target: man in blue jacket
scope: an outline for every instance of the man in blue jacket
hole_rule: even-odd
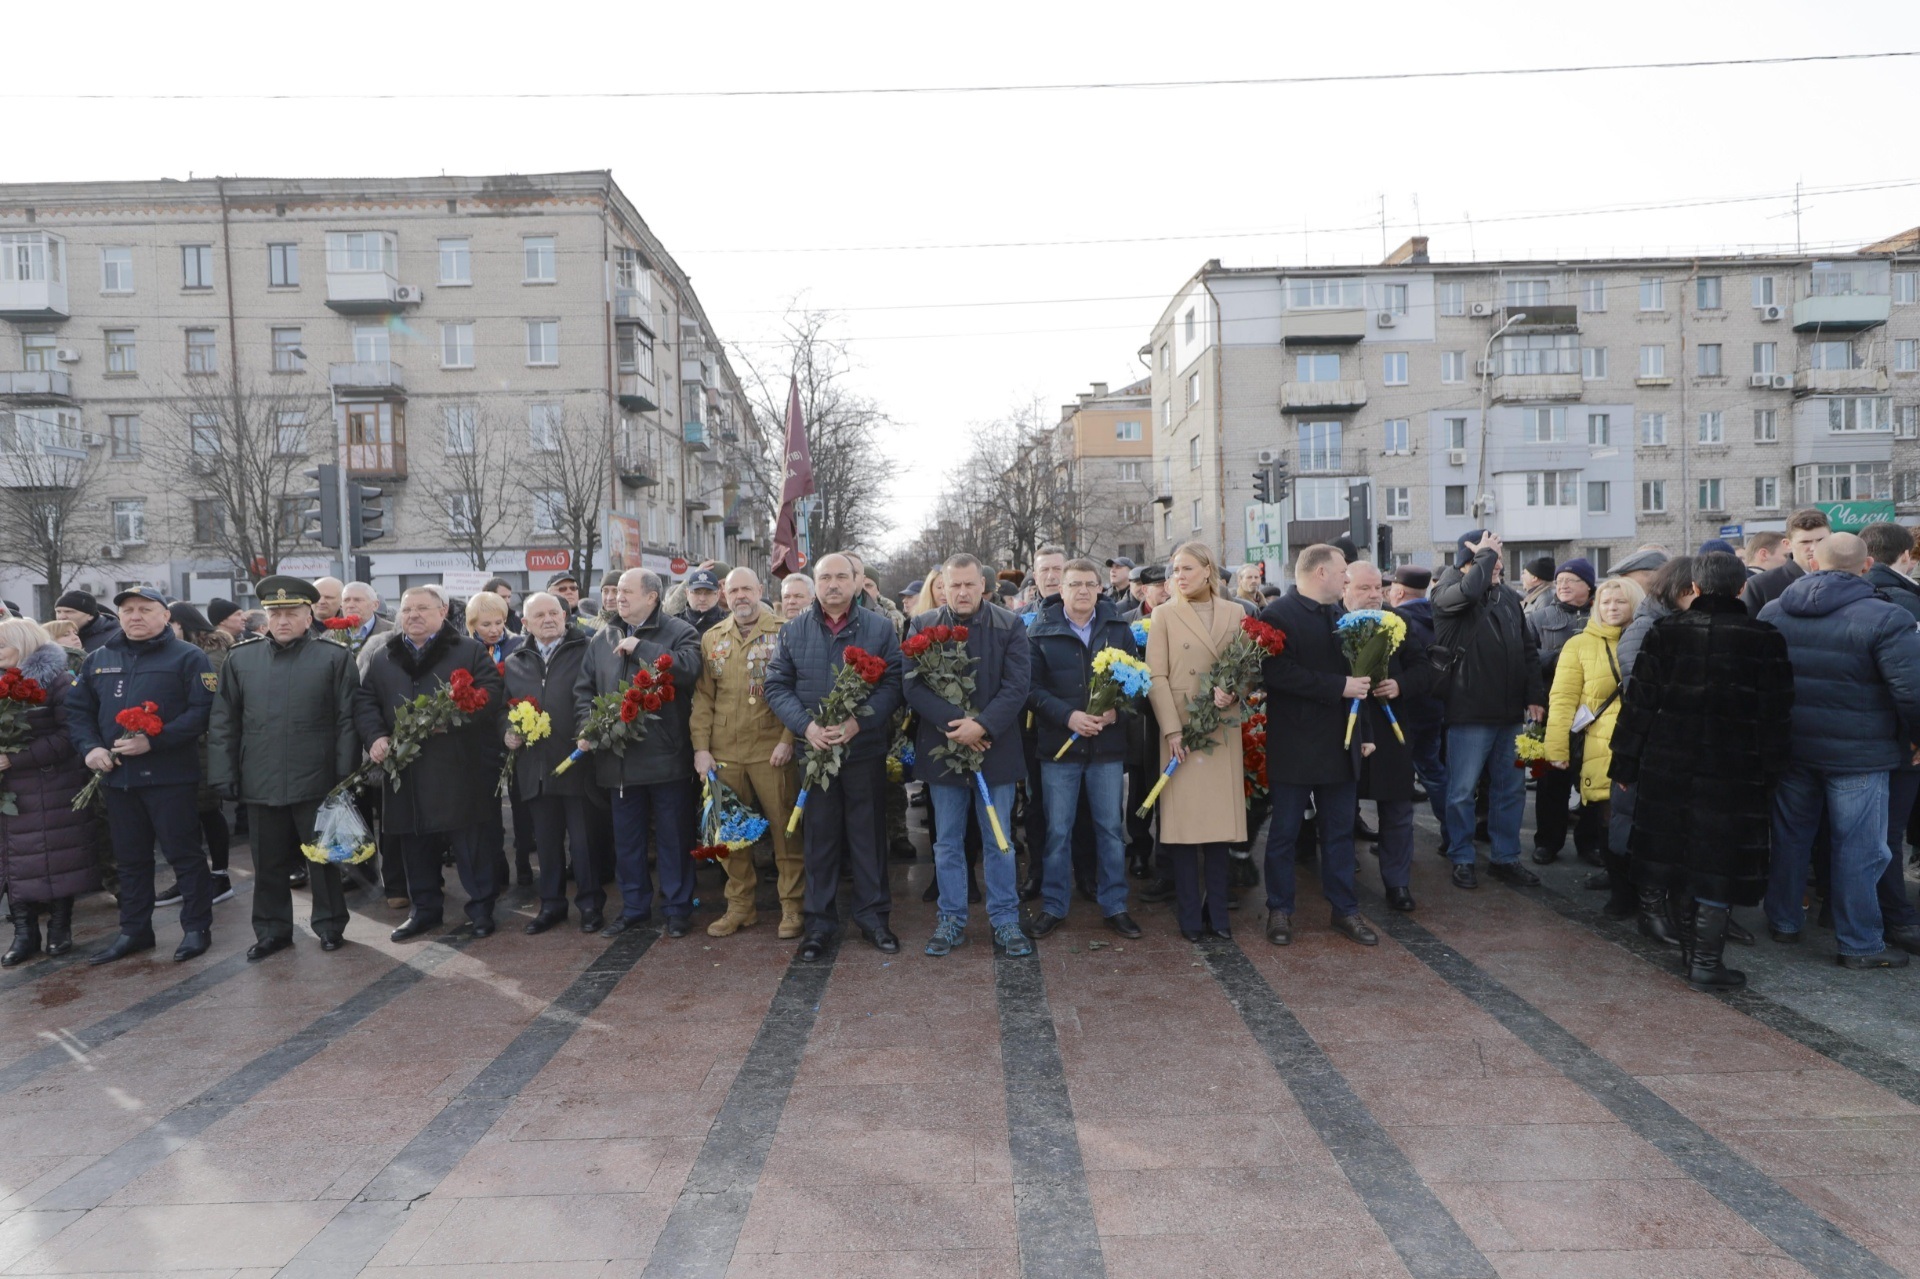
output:
[[[86,658],[66,703],[70,738],[89,768],[104,775],[102,787],[120,883],[120,934],[88,963],[103,964],[155,947],[153,852],[156,843],[174,871],[181,896],[182,940],[173,958],[180,962],[204,954],[211,944],[211,871],[202,850],[196,800],[201,777],[197,744],[208,725],[218,683],[205,652],[171,633],[169,606],[158,589],[141,586],[116,595],[120,630]],[[153,736],[128,734],[115,720],[120,711],[152,701],[163,728]]]
[[[1879,594],[1864,576],[1871,562],[1864,542],[1854,534],[1832,533],[1814,549],[1816,570],[1794,581],[1759,613],[1785,636],[1794,671],[1793,758],[1773,795],[1774,854],[1765,909],[1775,941],[1798,942],[1804,920],[1802,900],[1813,842],[1824,809],[1831,835],[1831,902],[1840,965],[1857,969],[1905,966],[1908,952],[1886,944],[1876,886],[1890,859],[1887,815],[1890,772],[1912,758],[1915,730],[1920,727],[1920,638],[1911,615]]]
[[[907,640],[935,625],[967,627],[964,646],[972,661],[973,695],[962,705],[945,699],[926,684],[910,660],[904,682],[906,700],[918,719],[915,743],[916,770],[927,779],[937,830],[934,852],[939,888],[938,922],[924,953],[942,957],[966,941],[968,879],[964,849],[969,809],[974,809],[983,833],[993,829],[984,801],[978,796],[975,771],[934,753],[950,745],[981,755],[979,774],[987,784],[1001,832],[1010,831],[1015,786],[1028,774],[1021,729],[1029,688],[1030,664],[1025,622],[1018,615],[985,601],[986,575],[977,558],[962,552],[944,563],[948,606],[914,618]],[[1033,947],[1020,927],[1019,902],[1012,852],[989,845],[983,856],[986,902],[995,942],[1011,957],[1030,956]]]

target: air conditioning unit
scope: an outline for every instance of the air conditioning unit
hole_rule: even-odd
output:
[[[1466,462],[1466,449],[1448,449],[1447,454],[1447,461],[1450,466],[1464,466]]]
[[[1765,388],[1772,386],[1773,375],[1766,373],[1757,373],[1750,376],[1750,387]]]
[[[87,447],[100,447],[105,445],[106,437],[100,433],[84,432],[81,437],[83,445]]]
[[[72,348],[57,348],[55,352],[57,361],[63,363],[77,363],[81,357],[80,350]]]
[[[1492,315],[1496,309],[1492,303],[1476,302],[1470,305],[1470,313],[1473,317],[1484,318]]]
[[[1794,386],[1794,374],[1773,374],[1771,380],[1772,389],[1792,390]]]
[[[1263,466],[1271,465],[1280,461],[1283,455],[1282,450],[1275,448],[1261,448],[1257,454],[1257,462]]]
[[[1784,308],[1779,305],[1767,305],[1760,308],[1760,319],[1764,322],[1776,322],[1782,319],[1785,313]]]
[[[100,552],[102,557],[113,560],[121,560],[125,554],[125,547],[117,542],[101,545]]]
[[[1380,328],[1393,328],[1397,322],[1397,315],[1392,312],[1379,312],[1376,317],[1376,326]]]
[[[395,285],[393,292],[393,300],[398,303],[417,304],[423,301],[423,291],[419,286]]]
[[[1481,359],[1476,362],[1476,373],[1480,375],[1492,375],[1495,371],[1495,362],[1491,359]]]

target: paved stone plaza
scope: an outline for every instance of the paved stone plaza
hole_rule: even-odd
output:
[[[0,975],[0,1274],[235,1276],[848,1276],[1578,1276],[1888,1276],[1920,1269],[1920,983],[1908,972],[1843,973],[1822,930],[1797,949],[1762,942],[1728,957],[1752,975],[1750,990],[1725,999],[1692,993],[1636,935],[1603,919],[1571,860],[1544,869],[1544,890],[1451,889],[1429,825],[1419,833],[1412,918],[1363,902],[1383,941],[1369,951],[1329,932],[1309,875],[1292,948],[1264,942],[1257,893],[1238,912],[1235,942],[1181,943],[1167,907],[1135,907],[1147,939],[1121,942],[1083,901],[1032,962],[995,959],[976,907],[970,946],[939,962],[917,954],[933,922],[925,863],[895,866],[893,922],[906,948],[890,958],[852,938],[827,962],[800,966],[768,922],[724,941],[639,930],[609,942],[569,927],[527,938],[531,890],[514,889],[494,938],[389,945],[397,915],[359,893],[348,948],[329,956],[304,931],[294,953],[246,965],[248,887],[217,909],[214,952],[189,966],[166,962],[178,930],[165,910],[159,952],[97,970],[78,961],[113,931],[107,898],[84,903],[75,953]]]

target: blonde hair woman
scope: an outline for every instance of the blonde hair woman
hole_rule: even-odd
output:
[[[923,587],[913,606],[913,616],[945,607],[946,597],[944,567],[936,565],[925,576]]]
[[[1188,706],[1212,664],[1240,628],[1246,613],[1218,591],[1218,570],[1207,546],[1191,541],[1178,547],[1168,563],[1173,597],[1155,609],[1147,646],[1147,661],[1153,677],[1150,699],[1160,733],[1160,766],[1181,760],[1158,801],[1159,832],[1175,881],[1179,926],[1184,939],[1198,941],[1207,927],[1218,936],[1231,937],[1228,913],[1227,844],[1247,840],[1241,736],[1236,725],[1226,726],[1216,734],[1212,751],[1188,753],[1181,744]],[[1214,703],[1223,709],[1233,706],[1233,696],[1215,689]]]
[[[1545,738],[1546,758],[1554,769],[1577,769],[1577,785],[1582,805],[1573,836],[1577,853],[1583,860],[1602,865],[1606,856],[1612,785],[1609,774],[1611,737],[1621,708],[1620,693],[1622,680],[1618,660],[1619,639],[1645,594],[1630,578],[1609,578],[1596,587],[1590,616],[1584,629],[1562,646],[1549,696]]]

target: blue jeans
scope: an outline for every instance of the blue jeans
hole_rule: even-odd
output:
[[[1871,956],[1885,949],[1882,918],[1877,894],[1878,882],[1891,857],[1887,841],[1889,781],[1888,773],[1829,773],[1795,763],[1776,784],[1773,797],[1773,860],[1764,909],[1770,924],[1781,932],[1799,933],[1804,923],[1803,898],[1812,848],[1823,810],[1828,820],[1832,852],[1830,900],[1838,949],[1842,955]]]
[[[1407,730],[1408,747],[1416,774],[1428,795],[1429,803],[1436,821],[1445,829],[1448,780],[1448,766],[1443,756],[1444,728],[1441,724],[1425,728]]]
[[[611,793],[616,875],[623,901],[622,918],[628,921],[644,920],[651,916],[653,889],[646,858],[651,835],[654,841],[664,915],[688,917],[692,909],[693,874],[689,853],[692,845],[693,825],[689,791],[683,779],[655,785],[629,785]]]
[[[1456,864],[1474,864],[1475,792],[1483,771],[1488,774],[1491,863],[1518,863],[1520,855],[1519,836],[1525,805],[1525,775],[1515,767],[1515,739],[1521,730],[1521,724],[1472,724],[1449,725],[1446,730],[1448,784],[1446,817],[1447,857]]]
[[[965,785],[929,784],[937,833],[933,849],[939,888],[938,909],[941,916],[950,916],[965,924],[968,917],[968,877],[964,847],[970,805],[976,812],[985,845],[981,859],[988,918],[994,927],[1019,923],[1019,903],[1012,851],[1002,853],[993,837],[986,809],[970,777]],[[1001,828],[1011,841],[1011,813],[1016,787],[1010,783],[989,788]],[[1071,819],[1066,828],[1070,837]]]
[[[1357,799],[1357,782],[1348,782],[1336,785],[1305,786],[1280,783],[1270,783],[1272,806],[1264,869],[1268,910],[1292,915],[1295,903],[1295,850],[1310,795],[1314,803],[1319,829],[1320,876],[1324,893],[1337,917],[1357,914],[1353,825]]]
[[[1067,917],[1074,882],[1071,853],[1072,836],[1079,797],[1084,786],[1095,836],[1097,863],[1097,901],[1104,917],[1127,911],[1128,893],[1124,870],[1125,852],[1124,808],[1125,762],[1120,757],[1082,762],[1043,762],[1041,771],[1047,814],[1048,841],[1043,868],[1043,906],[1046,912],[1062,920]]]

